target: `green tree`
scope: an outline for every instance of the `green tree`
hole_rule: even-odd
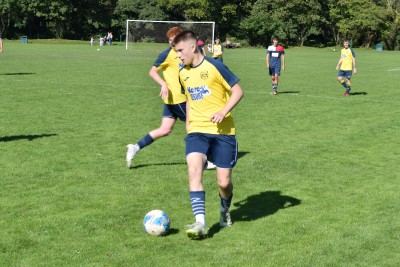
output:
[[[321,6],[318,1],[314,0],[305,1],[299,0],[288,1],[282,0],[271,1],[265,0],[260,0],[255,3],[250,15],[242,22],[241,27],[242,31],[246,33],[251,44],[263,44],[265,45],[270,42],[272,35],[278,35],[283,39],[287,39],[287,42],[294,41],[299,45],[303,45],[304,42],[309,36],[321,34],[320,25],[325,23],[325,18],[319,14],[321,14]]]
[[[33,14],[36,18],[41,18],[45,21],[46,25],[45,26],[50,29],[50,30],[56,38],[63,38],[66,31],[68,31],[69,20],[72,16],[73,12],[76,11],[70,0],[30,0],[27,6],[27,11]]]
[[[114,27],[118,27],[122,29],[125,27],[125,23],[127,19],[154,20],[167,20],[169,19],[167,15],[163,9],[159,5],[157,0],[149,0],[145,2],[140,0],[119,0],[113,13],[112,26]]]
[[[25,10],[23,1],[13,0],[0,0],[0,35],[4,37],[14,37],[19,29],[24,28],[27,23],[28,18],[23,15]]]
[[[210,1],[209,5],[209,9],[210,15],[209,19],[216,22],[216,26],[217,34],[221,37],[225,37],[227,34],[231,36],[235,36],[244,38],[245,34],[238,32],[240,25],[241,21],[249,15],[251,11],[252,7],[256,0],[222,0],[220,1]]]
[[[243,20],[240,25],[241,32],[245,33],[248,39],[250,45],[257,45],[261,44],[267,46],[270,42],[271,38],[274,34],[282,36],[284,34],[282,21],[279,17],[278,12],[279,5],[278,1],[258,0],[254,5],[251,11],[250,15]]]
[[[208,0],[156,0],[161,8],[166,11],[167,15],[175,20],[199,21],[204,20],[209,20],[211,16],[210,15],[210,10],[212,1]]]
[[[326,19],[322,15],[322,9],[320,3],[316,0],[310,0],[306,1],[302,0],[293,0],[291,1],[285,1],[280,10],[282,23],[281,25],[283,25],[286,37],[289,40],[295,38],[297,45],[303,46],[304,42],[312,35],[316,36],[322,34],[321,27],[326,24]]]
[[[379,6],[371,0],[354,0],[350,1],[346,0],[339,0],[334,8],[332,8],[332,13],[341,14],[336,16],[337,20],[336,24],[338,31],[338,36],[347,37],[353,39],[353,45],[357,45],[369,47],[379,38],[381,29],[384,25],[384,18],[385,10],[380,6]],[[338,43],[340,38],[337,37]]]
[[[400,0],[386,0],[384,4],[385,5],[386,13],[385,27],[383,31],[383,41],[387,50],[393,50],[400,45]]]

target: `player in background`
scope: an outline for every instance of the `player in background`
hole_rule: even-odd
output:
[[[151,131],[135,144],[128,144],[127,147],[126,160],[128,168],[130,168],[132,164],[132,159],[134,158],[138,151],[151,144],[156,140],[162,137],[168,136],[172,131],[176,120],[186,121],[186,96],[182,92],[181,86],[179,82],[179,65],[181,62],[171,44],[175,36],[183,30],[179,27],[173,27],[168,31],[166,35],[168,38],[170,46],[167,49],[160,53],[157,59],[149,71],[149,75],[161,86],[160,95],[164,102],[161,123],[160,127]],[[211,162],[207,162],[206,169],[214,169],[215,165]],[[162,70],[164,79],[160,76],[159,71]]]
[[[231,226],[232,222],[229,211],[233,195],[232,170],[237,160],[237,144],[234,121],[230,112],[236,106],[243,96],[243,91],[238,83],[239,79],[222,63],[204,56],[199,50],[195,33],[191,31],[183,31],[174,38],[174,45],[179,57],[184,65],[179,72],[180,81],[187,98],[187,118],[186,125],[187,129],[186,144],[186,159],[188,167],[189,187],[189,193],[193,214],[195,218],[195,223],[187,226],[186,234],[191,238],[195,239],[205,237],[208,232],[205,215],[205,190],[203,184],[203,167],[206,162],[208,153],[210,153],[217,168],[217,180],[221,205],[220,210],[220,223],[221,227]]]
[[[199,51],[205,56],[206,56],[206,51],[204,45],[205,47],[205,43],[202,39],[197,33],[196,35],[197,39],[197,43]]]
[[[343,43],[344,47],[341,51],[340,59],[339,60],[336,66],[336,70],[338,70],[338,80],[345,89],[345,91],[344,96],[348,96],[350,95],[351,85],[351,78],[354,70],[354,74],[357,74],[356,63],[356,57],[354,51],[349,45],[349,40],[346,38]]]
[[[220,40],[221,39],[217,38],[216,37],[215,42],[213,49],[213,56],[212,56],[213,58],[218,60],[222,62],[223,62],[223,57],[222,59],[223,54],[224,50],[223,52],[223,47],[220,42]]]
[[[266,66],[272,79],[272,83],[273,95],[277,95],[278,93],[278,78],[280,75],[281,69],[285,71],[285,58],[284,53],[285,55],[284,49],[283,47],[279,45],[279,39],[276,35],[273,39],[273,44],[268,47],[266,57]]]

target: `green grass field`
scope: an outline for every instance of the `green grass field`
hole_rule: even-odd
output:
[[[233,226],[227,230],[218,228],[219,202],[214,170],[205,172],[206,212],[211,237],[200,241],[188,240],[183,226],[194,222],[189,201],[184,146],[184,124],[179,122],[170,137],[159,140],[139,153],[134,160],[134,169],[125,167],[125,146],[138,140],[159,125],[162,105],[158,95],[160,89],[147,74],[163,45],[140,45],[127,51],[122,44],[98,49],[85,44],[21,44],[17,42],[5,42],[0,62],[0,266],[369,266],[399,266],[400,262],[400,166],[400,52],[393,52],[356,49],[359,73],[353,78],[352,95],[344,98],[342,88],[336,80],[336,64],[340,54],[331,49],[293,48],[286,50],[287,69],[281,76],[278,96],[272,96],[270,81],[265,68],[265,51],[261,49],[234,49],[225,51],[224,62],[240,78],[245,97],[234,111],[239,143],[240,158],[234,172]],[[142,229],[143,216],[152,209],[165,209],[172,221],[170,234],[164,237],[147,236]]]

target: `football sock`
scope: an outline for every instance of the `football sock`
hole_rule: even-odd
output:
[[[275,92],[277,89],[277,84],[275,83],[272,84],[272,88]]]
[[[145,136],[137,143],[140,149],[145,148],[143,147],[150,145],[153,141],[154,143],[154,139],[148,134]]]
[[[220,195],[221,205],[221,212],[228,212],[231,205],[231,201],[232,201],[233,194],[231,194],[231,196],[227,198],[224,197]]]
[[[346,91],[346,93],[350,93],[351,87],[349,86],[347,86]]]
[[[347,89],[347,85],[343,79],[341,82],[340,82],[342,86],[346,89]]]
[[[195,216],[196,220],[196,222],[199,222],[205,225],[205,191],[192,191],[188,194],[190,194],[190,198],[192,209],[193,215]]]

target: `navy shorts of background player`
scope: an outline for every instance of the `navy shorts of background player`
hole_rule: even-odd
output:
[[[279,66],[280,67],[276,66],[270,66],[269,71],[270,76],[272,76],[276,74],[280,75],[280,73],[281,67]]]
[[[339,70],[338,75],[338,77],[345,77],[349,80],[351,79],[352,75],[352,71],[350,70]]]
[[[186,121],[186,102],[182,102],[184,103],[174,104],[164,104],[163,109],[162,117],[165,118],[172,118],[176,119],[178,118],[182,121]]]

